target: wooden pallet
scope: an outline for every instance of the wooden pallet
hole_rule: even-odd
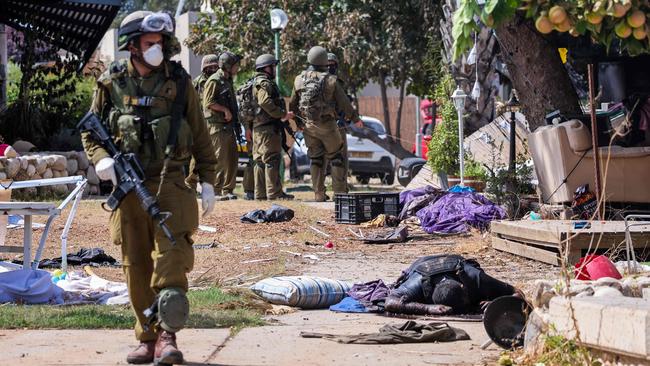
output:
[[[559,256],[563,252],[568,263],[575,264],[585,253],[599,250],[605,250],[625,245],[625,225],[623,221],[593,221],[588,229],[573,229],[574,221],[566,220],[543,220],[535,221],[524,220],[520,221],[493,221],[491,225],[492,243],[495,249],[558,266],[561,262]],[[636,250],[650,248],[650,225],[631,227],[632,242]]]

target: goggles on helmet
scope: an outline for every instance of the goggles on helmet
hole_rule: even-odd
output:
[[[137,32],[146,33],[157,33],[161,32],[172,33],[174,32],[174,22],[169,14],[162,12],[156,12],[148,15],[141,20],[140,19],[130,22],[120,29],[119,35],[129,34]]]

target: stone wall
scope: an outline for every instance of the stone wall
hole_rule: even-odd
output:
[[[86,177],[89,182],[84,193],[94,195],[99,194],[99,179],[96,174],[94,168],[90,163],[85,153],[81,152],[72,151],[70,152],[40,152],[13,158],[0,157],[0,180],[5,181],[21,181],[65,177],[79,175]],[[41,187],[37,189],[28,189],[22,190],[28,195],[46,195],[50,193],[61,195],[69,193],[76,186],[72,185],[60,185],[49,187]],[[22,193],[18,191],[14,193]]]

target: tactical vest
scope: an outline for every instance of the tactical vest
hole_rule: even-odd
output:
[[[272,89],[270,94],[273,101],[276,105],[284,109],[285,107],[285,103],[284,99],[281,95],[278,87],[272,79],[267,75],[263,73],[256,73],[254,81],[254,86],[255,100],[257,103],[257,95],[256,91],[261,88],[263,88],[262,84],[265,80],[269,85],[270,83]],[[257,127],[269,124],[277,121],[277,119],[272,118],[263,108],[259,108],[259,113],[253,124],[254,127]]]
[[[336,103],[334,94],[336,85],[336,76],[325,72],[308,70],[301,73],[299,77],[300,81],[298,84],[297,92],[299,96],[298,107],[300,112],[300,116],[308,123],[319,123],[328,118],[337,118],[336,107]]]
[[[176,98],[177,82],[188,82],[189,77],[179,64],[171,62],[166,62],[168,78],[164,73],[158,73],[161,77],[154,81],[154,87],[146,93],[140,88],[136,79],[128,75],[128,60],[114,61],[110,66],[109,72],[101,77],[99,82],[106,87],[110,94],[110,108],[107,119],[109,127],[113,134],[116,143],[123,153],[134,152],[142,164],[148,176],[155,175],[162,167],[169,135],[172,127],[172,106]],[[170,153],[170,168],[181,166],[191,157],[192,133],[184,112],[179,128],[176,149]]]

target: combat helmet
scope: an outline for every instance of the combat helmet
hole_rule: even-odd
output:
[[[207,68],[213,66],[218,66],[219,64],[219,57],[215,54],[209,54],[204,56],[203,57],[201,63],[201,71],[203,71]]]
[[[269,54],[262,54],[256,58],[255,65],[255,69],[258,70],[265,68],[267,66],[271,65],[276,66],[279,62],[273,55]]]
[[[241,56],[240,56],[228,51],[222,52],[218,59],[218,66],[225,71],[230,71],[231,67],[235,65],[240,62],[241,58]]]
[[[337,56],[333,53],[329,53],[328,52],[327,57],[328,62],[331,61],[335,62],[337,65],[339,62]]]
[[[307,57],[308,63],[315,66],[328,66],[328,57],[327,50],[320,46],[313,46],[309,51]]]

